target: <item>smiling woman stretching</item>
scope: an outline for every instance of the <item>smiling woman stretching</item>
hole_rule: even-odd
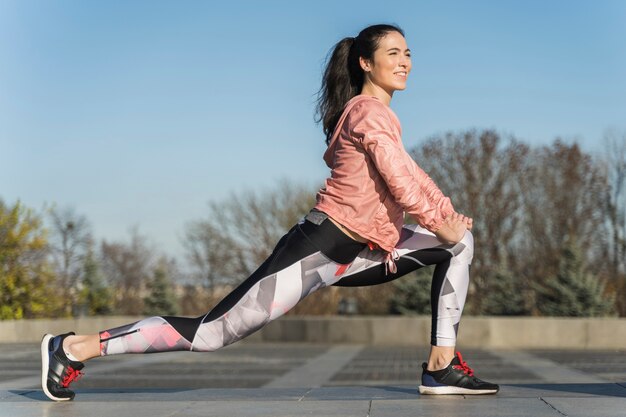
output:
[[[424,363],[419,392],[423,394],[488,394],[498,392],[499,386],[479,380],[459,353],[455,353],[456,337],[469,283],[469,266],[473,257],[472,219],[455,212],[451,202],[403,149],[400,122],[389,106],[394,92],[405,89],[411,66],[410,52],[401,29],[390,25],[373,25],[362,30],[356,38],[345,38],[335,45],[324,74],[318,109],[328,146],[324,159],[331,171],[310,213],[283,236],[268,259],[249,277],[206,314],[195,318],[157,316],[90,335],[75,335],[71,332],[55,336],[46,333],[41,342],[43,391],[56,402],[75,398],[68,385],[81,374],[86,360],[105,355],[175,351],[210,352],[238,341],[286,313],[308,294],[327,286],[364,286],[388,282],[426,265],[435,265],[431,291],[432,313],[431,349],[428,361]],[[403,225],[404,212],[408,213],[419,225]]]

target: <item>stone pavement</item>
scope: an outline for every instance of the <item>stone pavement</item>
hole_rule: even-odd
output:
[[[0,344],[0,416],[20,417],[25,416],[115,416],[150,417],[173,416],[355,416],[365,417],[388,416],[483,416],[488,417],[525,416],[626,417],[626,351],[561,351],[547,350],[497,351],[460,348],[465,358],[481,378],[499,383],[502,391],[494,396],[420,396],[416,390],[421,363],[427,356],[426,348],[331,345],[248,343],[244,341],[213,353],[193,353],[181,352],[145,355],[124,355],[101,358],[87,364],[85,377],[74,384],[77,396],[73,402],[55,403],[46,400],[39,386],[39,344]]]

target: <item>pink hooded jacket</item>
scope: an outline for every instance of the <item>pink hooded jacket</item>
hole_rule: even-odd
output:
[[[317,195],[316,209],[324,212],[344,226],[388,252],[392,252],[399,240],[405,211],[412,216],[419,225],[433,232],[438,230],[447,216],[454,212],[450,199],[443,194],[432,180],[413,160],[405,150],[402,143],[400,122],[392,110],[377,98],[372,96],[357,95],[348,102],[334,132],[324,158],[332,173]]]

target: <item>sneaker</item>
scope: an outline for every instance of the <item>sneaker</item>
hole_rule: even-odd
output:
[[[493,394],[497,393],[499,389],[498,385],[483,381],[474,376],[473,371],[462,358],[461,352],[457,352],[450,364],[444,369],[436,371],[427,371],[427,363],[423,363],[422,383],[419,387],[420,394],[467,394],[471,395],[484,394]]]
[[[42,373],[41,376],[42,388],[47,397],[55,401],[63,401],[72,400],[76,394],[72,390],[68,389],[70,383],[82,376],[81,370],[85,365],[81,362],[69,360],[66,355],[62,347],[64,338],[75,334],[71,332],[56,336],[49,334],[44,335],[41,344]]]

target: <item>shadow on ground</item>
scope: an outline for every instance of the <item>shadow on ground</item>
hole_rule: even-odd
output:
[[[626,382],[622,383],[572,383],[556,384],[552,383],[548,384],[507,384],[506,387],[513,387],[528,390],[541,392],[547,396],[557,393],[584,394],[591,396],[601,396],[626,397]]]
[[[312,400],[412,400],[419,398],[442,398],[442,396],[420,396],[416,386],[395,386],[381,385],[379,386],[341,386],[310,388],[305,387],[280,389],[270,388],[211,388],[207,389],[183,388],[172,389],[148,388],[118,389],[81,389],[76,391],[78,397],[87,401],[121,401],[125,400],[158,402],[181,401],[207,401],[230,400],[248,401],[289,400],[305,401]],[[531,384],[511,384],[501,385],[501,391],[493,397],[502,398],[579,397],[611,397],[626,398],[626,382],[604,383],[586,384],[582,383],[545,384],[541,383]],[[22,398],[26,401],[49,401],[41,390],[10,390],[9,392]],[[482,395],[471,396],[445,396],[460,398],[486,398]]]

